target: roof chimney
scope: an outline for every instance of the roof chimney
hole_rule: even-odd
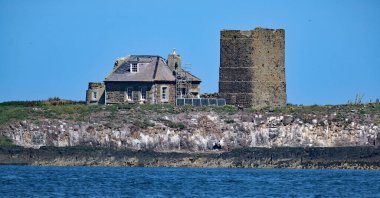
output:
[[[172,53],[168,55],[168,65],[171,70],[176,70],[176,69],[181,67],[181,58],[179,54],[177,54],[176,50],[174,47]]]

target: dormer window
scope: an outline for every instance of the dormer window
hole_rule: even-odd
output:
[[[131,73],[137,73],[138,71],[138,63],[133,63],[131,64],[130,65],[130,69]]]

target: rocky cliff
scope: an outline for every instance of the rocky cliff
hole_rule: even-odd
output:
[[[353,106],[337,106],[287,107],[282,109],[270,111],[257,111],[248,109],[240,111],[232,107],[218,107],[202,108],[163,106],[101,106],[93,107],[82,105],[73,107],[70,111],[63,111],[54,107],[24,107],[18,110],[26,111],[28,115],[15,119],[11,117],[0,124],[0,134],[9,138],[18,146],[37,148],[44,146],[53,146],[60,147],[81,145],[133,149],[139,150],[172,151],[184,152],[189,151],[203,152],[213,150],[225,151],[238,148],[255,147],[330,147],[353,146],[373,146],[380,143],[380,104],[368,104]]]

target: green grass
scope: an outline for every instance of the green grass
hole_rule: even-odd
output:
[[[0,146],[9,145],[13,145],[13,144],[12,140],[7,137],[6,137],[2,135],[0,135]]]
[[[231,105],[219,106],[176,106],[172,104],[162,104],[156,105],[146,104],[142,105],[134,104],[104,105],[87,105],[82,102],[78,102],[53,98],[46,101],[13,101],[0,103],[0,125],[11,121],[12,120],[23,120],[28,119],[36,121],[41,118],[56,119],[85,120],[90,115],[97,112],[108,112],[111,119],[118,115],[118,111],[129,111],[131,110],[142,113],[140,115],[149,114],[149,112],[164,113],[181,113],[193,111],[212,111],[224,113],[233,114],[239,111],[237,107]],[[284,107],[274,109],[272,112],[286,114],[312,114],[322,113],[326,114],[334,112],[348,113],[369,114],[380,113],[380,103],[371,103],[367,104],[356,104],[334,105],[326,105],[322,106],[316,105],[306,106],[289,104]],[[184,125],[174,123],[169,126],[173,128],[184,128]],[[151,124],[142,120],[139,126],[146,127],[152,126]],[[250,111],[254,112],[259,111],[267,111],[269,110],[257,110],[249,109],[245,111]]]
[[[149,111],[163,113],[177,113],[193,111],[209,111],[224,112],[228,112],[233,113],[239,110],[234,106],[230,105],[220,106],[194,106],[188,105],[180,106],[176,106],[172,104],[145,104],[141,105],[135,104],[116,104],[114,105],[107,105],[108,110],[127,110],[134,109],[138,111],[145,111],[143,112]]]
[[[229,120],[224,120],[224,122],[228,124],[235,123],[235,121],[231,119],[227,119]]]
[[[156,125],[149,120],[148,119],[144,119],[142,122],[139,118],[139,120],[135,120],[133,123],[134,125],[139,127],[142,128],[154,127]]]
[[[312,113],[323,113],[334,112],[338,111],[343,113],[347,113],[352,112],[362,114],[379,113],[380,111],[380,103],[369,103],[367,104],[354,104],[332,105],[313,105],[309,106],[297,105],[289,105],[289,104],[285,107],[279,108],[275,110],[275,112],[286,113],[284,114],[295,113],[305,114]]]
[[[79,104],[85,104],[85,102],[83,101],[77,101],[67,100],[61,99],[57,97],[53,97],[55,98],[49,98],[48,100],[32,101],[12,101],[4,102],[0,103],[0,106],[8,106],[31,107],[40,107],[48,105],[58,106],[59,105]]]
[[[45,104],[37,107],[35,106],[31,107],[27,106],[22,106],[25,104],[19,103],[14,105],[0,103],[0,125],[8,122],[11,120],[23,120],[28,119],[35,120],[39,118],[43,118],[72,119],[82,118],[84,116],[94,112],[102,110],[101,106],[89,106],[82,104],[53,105]]]
[[[186,125],[184,123],[180,122],[174,122],[170,120],[162,119],[160,119],[160,121],[170,128],[176,129],[180,129],[181,130],[186,128]]]
[[[0,109],[0,124],[4,124],[13,119],[18,120],[22,120],[27,118],[29,114],[29,109],[24,107],[17,107],[19,106],[13,107],[8,107],[10,106],[5,107],[1,106]]]
[[[373,104],[369,106],[371,107],[369,107],[371,111],[376,112],[380,112],[380,103],[371,103]]]
[[[178,108],[183,108],[185,110],[205,111],[225,112],[228,113],[234,113],[238,111],[238,108],[232,105],[218,106],[191,106],[185,105],[187,106],[181,106]]]
[[[70,117],[75,118],[74,114],[82,114],[86,111],[90,110],[93,107],[87,107],[84,102],[80,102],[68,100],[63,100],[56,97],[47,100],[41,101],[12,101],[0,103],[0,125],[8,122],[11,120],[20,120],[29,119],[34,120],[42,117],[45,118],[65,118]]]
[[[168,125],[168,127],[172,128],[179,129],[181,130],[186,128],[186,125],[184,123],[180,122],[170,122]]]

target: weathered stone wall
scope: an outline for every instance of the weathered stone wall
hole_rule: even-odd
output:
[[[200,96],[200,83],[197,83],[195,82],[191,84],[189,92],[192,94],[192,97],[197,98],[201,97]]]
[[[256,108],[284,106],[286,101],[285,63],[284,65],[285,55],[285,31],[282,29],[269,29],[257,28],[249,31],[231,30],[225,30],[221,31],[220,46],[220,60],[219,83],[219,92],[221,96],[225,98],[228,104],[237,105]]]
[[[175,104],[175,95],[176,95],[175,91],[176,87],[173,81],[172,83],[166,82],[168,83],[163,83],[155,85],[157,86],[157,91],[156,104],[161,104],[168,103]],[[167,102],[161,100],[161,91],[163,86],[168,87],[169,91],[169,98]]]
[[[174,82],[164,82],[156,84],[151,83],[133,82],[106,82],[106,93],[107,97],[106,100],[107,104],[124,103],[140,103],[157,104],[168,103],[175,104],[175,86]],[[164,86],[168,87],[169,97],[168,101],[161,101],[161,88]],[[147,91],[147,98],[145,101],[141,101],[141,95],[140,87],[146,87]],[[132,88],[132,100],[126,100],[125,96],[128,88]]]
[[[86,103],[89,104],[100,104],[98,103],[104,104],[104,98],[105,100],[104,93],[105,87],[103,83],[97,82],[90,82],[88,86],[88,88],[86,92]],[[93,93],[96,92],[97,92],[97,97],[95,98],[93,97]]]
[[[107,104],[118,103],[153,103],[153,98],[154,100],[153,94],[152,83],[134,82],[106,82],[106,100]],[[141,98],[141,87],[145,87],[147,91],[147,97],[145,101],[140,100]],[[126,96],[127,88],[132,88],[132,100],[126,100]]]
[[[170,68],[172,69],[170,70],[175,70],[176,64],[179,67],[181,67],[181,56],[178,54],[176,54],[175,49],[174,49],[172,53],[168,55],[168,58],[167,63],[169,67]]]

